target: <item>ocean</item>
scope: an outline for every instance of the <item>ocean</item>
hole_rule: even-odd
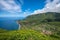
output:
[[[23,17],[0,17],[0,28],[8,30],[18,30],[19,26],[16,21],[24,19]]]

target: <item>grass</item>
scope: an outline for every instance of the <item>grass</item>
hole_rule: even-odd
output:
[[[38,32],[34,30],[28,29],[30,30],[21,30],[9,31],[6,33],[0,33],[0,40],[59,40],[60,38],[57,36],[52,36],[54,35],[49,36],[51,35],[46,35],[40,32]]]
[[[0,40],[45,40],[46,35],[44,35],[40,33],[33,30],[20,30],[16,31],[12,31],[5,33],[0,33]]]

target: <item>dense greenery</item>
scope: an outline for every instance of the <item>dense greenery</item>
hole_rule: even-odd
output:
[[[38,32],[30,29],[28,30],[21,30],[9,31],[4,33],[0,33],[0,40],[59,40],[60,38],[58,36],[50,35],[46,35],[40,32]]]
[[[29,16],[25,19],[18,22],[21,24],[21,29],[30,29],[34,30],[38,32],[41,32],[48,35],[52,35],[53,33],[54,37],[56,35],[60,36],[60,13],[52,12],[48,12],[46,13],[38,14]],[[54,40],[55,40],[55,39],[54,38]]]
[[[32,20],[36,21],[44,21],[42,22],[46,21],[50,22],[51,21],[60,21],[60,13],[48,12],[46,13],[42,13],[34,15],[28,16],[25,21],[34,21]],[[33,18],[34,19],[32,19],[32,18]]]
[[[1,28],[0,33],[0,40],[60,40],[60,13],[47,12],[49,13],[45,13],[33,15],[28,16],[26,19],[22,20],[20,20],[18,21],[21,26],[20,30],[15,30],[11,31],[3,30]]]
[[[60,28],[60,13],[48,12],[48,13],[36,14],[36,15],[31,15],[31,16],[29,16],[26,19],[19,21],[20,24],[21,24],[22,27],[21,27],[22,30],[23,28],[29,28],[29,29],[34,27],[34,28],[41,28],[43,26],[43,28],[46,27],[45,29],[47,28],[48,29],[49,28],[50,30],[51,28],[53,29],[57,27],[57,28]],[[53,26],[53,27],[52,27]],[[47,27],[48,27],[48,28]]]

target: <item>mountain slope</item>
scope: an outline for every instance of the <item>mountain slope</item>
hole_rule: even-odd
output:
[[[33,21],[34,20],[38,20],[43,21],[45,20],[50,21],[48,20],[54,21],[52,20],[56,21],[59,21],[60,19],[60,13],[48,12],[46,13],[42,13],[34,15],[28,16],[26,20],[29,20],[27,21],[32,20]]]
[[[25,19],[24,20],[18,21],[21,26],[21,29],[33,29],[33,30],[42,31],[43,33],[47,34],[47,33],[50,34],[51,33],[51,34],[55,34],[56,33],[56,34],[59,34],[60,33],[60,13],[55,13],[55,12],[47,12],[47,13],[41,13],[41,14],[31,15],[31,16],[29,16]],[[51,32],[49,33],[49,32]]]

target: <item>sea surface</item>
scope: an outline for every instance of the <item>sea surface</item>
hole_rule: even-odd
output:
[[[19,20],[25,19],[22,17],[0,17],[0,28],[8,30],[16,30],[20,27],[19,26],[17,23],[18,19]]]

